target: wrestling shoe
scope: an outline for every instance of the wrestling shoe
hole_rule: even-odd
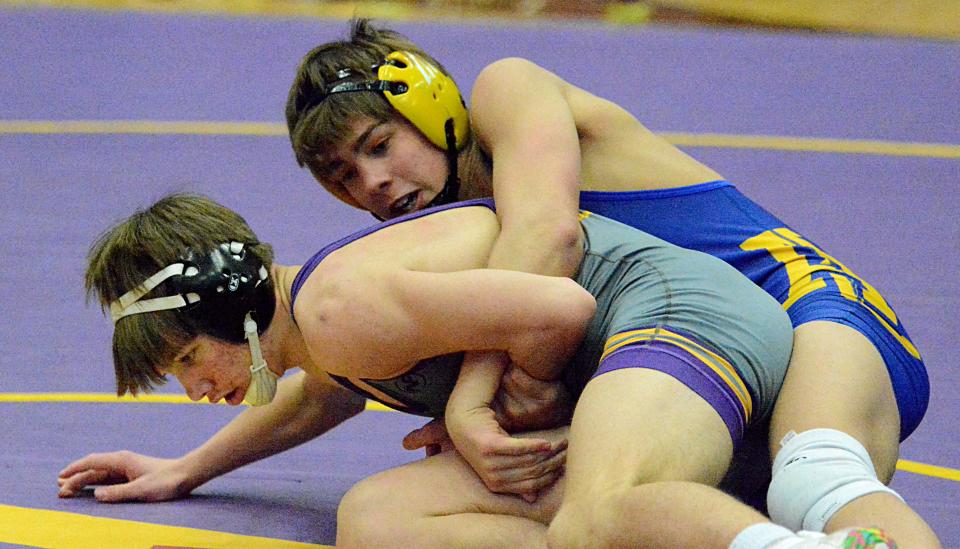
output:
[[[797,533],[795,537],[781,540],[767,547],[767,549],[827,549],[831,548],[850,549],[898,549],[898,544],[882,530],[875,528],[848,528],[828,535],[823,533],[803,531]]]

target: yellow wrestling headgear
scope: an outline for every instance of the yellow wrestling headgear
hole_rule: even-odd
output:
[[[454,81],[435,66],[417,55],[407,52],[397,51],[389,54],[382,65],[378,68],[377,75],[382,81],[406,83],[407,91],[396,93],[389,89],[384,91],[384,95],[393,107],[424,134],[429,140],[442,149],[448,149],[445,128],[446,121],[452,119],[457,150],[462,148],[467,138],[469,127],[469,116],[463,100]]]
[[[332,83],[325,91],[323,97],[338,93],[362,91],[380,91],[392,106],[434,144],[444,150],[450,151],[447,124],[452,123],[455,150],[461,149],[466,142],[469,131],[469,116],[464,102],[454,81],[431,63],[411,52],[396,51],[387,55],[383,62],[376,67],[377,81],[349,81],[354,72],[347,69],[337,74],[341,81]]]

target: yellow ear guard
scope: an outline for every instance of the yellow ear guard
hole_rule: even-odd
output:
[[[448,149],[445,126],[448,120],[453,120],[456,150],[463,147],[468,135],[469,121],[467,110],[456,85],[450,77],[442,73],[437,67],[411,52],[396,51],[389,54],[377,71],[377,76],[382,81],[406,84],[406,89],[400,93],[388,88],[383,92],[389,103],[401,114],[416,127],[434,144],[444,150]]]

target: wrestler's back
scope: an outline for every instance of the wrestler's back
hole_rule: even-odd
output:
[[[595,191],[620,191],[669,188],[722,179],[718,173],[689,156],[645,127],[630,113],[613,103],[568,84],[570,89],[566,95],[580,138],[581,160],[581,189]]]
[[[671,188],[722,179],[721,175],[688,155],[642,125],[634,115],[618,105],[566,81],[546,69],[526,60],[512,58],[498,61],[485,68],[474,84],[472,112],[479,117],[487,107],[499,112],[498,117],[510,117],[502,110],[516,108],[518,119],[537,106],[512,96],[514,82],[535,82],[545,88],[555,89],[565,102],[576,128],[579,141],[581,190],[613,192]],[[469,158],[464,174],[486,173],[477,177],[463,176],[461,198],[492,197],[493,191],[487,166],[478,167],[474,158]],[[493,137],[479,133],[479,141],[488,143]],[[482,128],[483,124],[475,124],[474,128]]]
[[[355,274],[359,269],[370,269],[374,270],[399,268],[427,272],[447,272],[485,267],[492,247],[499,233],[499,226],[495,213],[486,206],[448,209],[390,225],[350,242],[331,253],[318,265],[316,271],[321,276],[310,279],[322,279],[339,264],[347,264]],[[306,285],[302,291],[308,291]]]

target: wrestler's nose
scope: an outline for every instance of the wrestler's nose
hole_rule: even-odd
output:
[[[207,395],[213,388],[213,384],[206,380],[202,380],[197,382],[189,384],[185,387],[188,397],[193,401],[199,401]]]

